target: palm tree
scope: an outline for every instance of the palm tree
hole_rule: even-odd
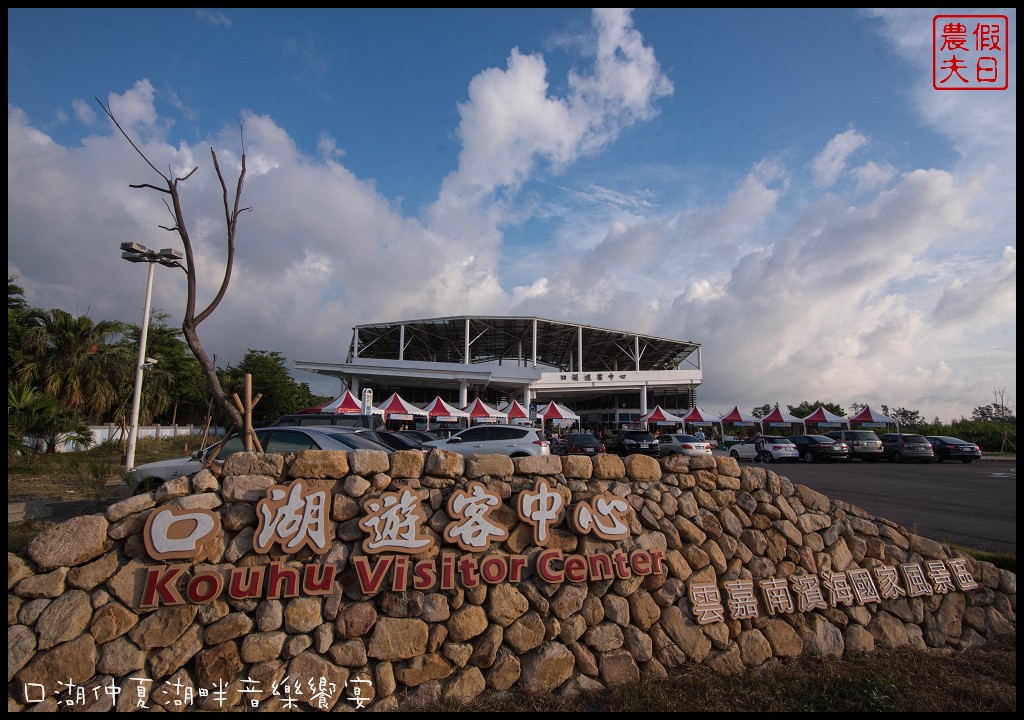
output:
[[[18,373],[18,379],[29,383],[56,399],[63,411],[80,412],[99,420],[117,399],[116,387],[131,383],[131,357],[112,343],[124,330],[123,323],[115,321],[94,322],[86,315],[76,317],[65,311],[55,310],[33,310],[29,315],[23,343],[24,355]]]
[[[87,424],[79,413],[62,411],[54,398],[22,383],[15,383],[8,386],[8,456],[30,452],[55,452],[57,447],[64,442],[71,440],[87,446],[92,443],[92,437]],[[34,437],[34,446],[24,442],[27,437]]]

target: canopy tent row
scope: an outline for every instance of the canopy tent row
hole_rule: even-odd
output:
[[[399,396],[398,393],[393,393],[389,398],[377,406],[377,411],[382,412],[386,423],[389,420],[413,420],[417,417],[429,417],[424,410],[409,403]]]
[[[721,423],[729,423],[738,426],[760,427],[760,421],[753,414],[740,411],[737,405],[732,410],[720,417]]]
[[[678,424],[683,422],[683,417],[666,411],[659,406],[661,405],[656,405],[652,410],[638,418],[638,422],[650,424],[654,423],[671,424]]]
[[[507,422],[509,418],[507,414],[485,403],[478,398],[462,409],[469,418],[471,423],[492,422]]]
[[[579,423],[581,417],[568,408],[555,402],[549,402],[537,410],[536,416],[544,421],[551,421],[566,420]]]
[[[784,434],[794,434],[794,427],[798,425],[803,433],[805,421],[781,410],[780,406],[776,404],[772,411],[761,419],[761,426],[763,431],[767,433],[767,428],[774,427],[778,429],[787,428],[791,431]]]
[[[837,428],[845,426],[849,429],[849,419],[830,413],[824,406],[820,406],[809,415],[803,418],[803,422],[807,428],[813,425],[819,430]]]
[[[863,410],[854,416],[848,418],[848,422],[850,429],[854,429],[854,424],[862,428],[879,427],[883,428],[890,424],[895,426],[897,433],[899,430],[899,424],[897,420],[883,414],[874,412],[869,406],[865,406]]]
[[[363,411],[362,401],[349,390],[347,388],[341,395],[326,403],[301,410],[298,414],[323,413],[354,414],[361,414]],[[371,406],[371,414],[383,414],[379,409]]]
[[[530,424],[529,414],[525,407],[514,399],[497,408],[499,411],[506,414],[509,422],[516,424]]]
[[[427,415],[428,423],[431,418],[438,422],[456,422],[460,419],[469,417],[468,413],[445,402],[439,395],[433,400],[422,408]]]
[[[700,427],[718,425],[721,434],[722,426],[722,422],[720,418],[694,405],[683,417],[684,428],[689,425]]]

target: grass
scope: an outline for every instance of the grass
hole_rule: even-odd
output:
[[[77,452],[18,456],[8,459],[8,500],[16,501],[50,499],[69,500],[99,500],[112,496],[110,489],[124,480],[124,458],[121,443],[114,442]],[[171,438],[141,438],[136,445],[136,465],[187,455],[187,450],[197,450],[198,436],[180,436]]]
[[[671,671],[667,679],[651,679],[605,691],[562,697],[516,693],[486,693],[464,706],[453,706],[451,702],[419,709],[429,711],[542,713],[555,712],[1015,712],[1016,708],[1016,649],[1014,637],[1003,637],[985,647],[958,652],[906,650],[879,650],[851,659],[804,657],[792,660],[773,660],[758,668],[734,675],[721,675],[704,666],[684,665]]]

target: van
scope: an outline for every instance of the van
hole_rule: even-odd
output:
[[[884,454],[882,440],[871,430],[838,430],[824,433],[827,437],[846,443],[850,450],[849,461],[856,458],[870,462],[875,462],[883,458]]]

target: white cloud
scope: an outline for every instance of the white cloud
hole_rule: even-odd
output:
[[[230,18],[222,12],[205,9],[197,9],[195,14],[203,23],[215,27],[223,27],[230,28],[232,25]]]
[[[199,330],[218,363],[237,362],[248,348],[278,350],[293,360],[343,362],[353,324],[467,313],[533,314],[702,342],[705,378],[698,402],[709,411],[815,399],[909,407],[947,419],[989,399],[993,385],[1015,387],[1015,176],[1013,107],[1003,98],[974,98],[984,109],[961,107],[991,133],[987,138],[964,120],[940,123],[962,159],[949,168],[894,167],[872,154],[865,134],[841,127],[810,164],[817,187],[809,187],[794,150],[773,148],[734,179],[728,194],[699,204],[669,206],[646,185],[574,184],[583,217],[537,248],[510,247],[503,230],[557,206],[517,195],[520,188],[606,146],[624,127],[650,117],[671,87],[624,11],[596,11],[589,67],[578,67],[563,98],[550,93],[544,58],[512,51],[505,68],[485,70],[473,78],[460,112],[461,155],[432,205],[415,218],[342,163],[346,155],[329,135],[321,136],[315,157],[306,156],[273,117],[243,111],[248,170],[234,273],[224,304]],[[133,240],[154,247],[176,246],[175,236],[157,228],[170,223],[159,193],[127,185],[161,181],[109,124],[74,148],[61,146],[9,105],[8,199],[9,268],[33,305],[139,322],[145,273],[119,259],[118,242]],[[232,188],[240,152],[238,125],[228,121],[215,138],[169,144],[170,120],[157,114],[155,88],[142,79],[125,93],[109,95],[112,109],[156,167],[182,175],[199,168],[181,187],[199,265],[202,303],[213,298],[223,269],[224,225],[219,185],[210,162],[211,145]],[[184,292],[182,273],[158,267],[153,304],[178,317]],[[940,125],[936,98],[915,95],[923,119]],[[852,198],[826,193],[846,172],[857,185]],[[508,254],[517,258],[515,285],[509,282]],[[80,119],[88,121],[87,103],[74,106]]]
[[[867,144],[868,139],[855,130],[850,129],[833,137],[821,153],[812,160],[811,167],[815,185],[821,188],[831,187],[845,170],[848,158],[857,150]]]
[[[869,161],[865,164],[850,170],[856,182],[855,190],[858,194],[878,189],[888,184],[896,174],[896,169],[888,163],[879,164],[874,161]]]

